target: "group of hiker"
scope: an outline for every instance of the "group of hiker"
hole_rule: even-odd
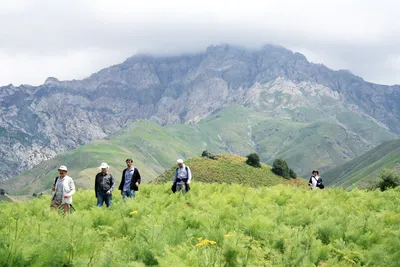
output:
[[[54,192],[51,202],[51,208],[63,210],[65,213],[69,213],[72,206],[72,196],[75,192],[75,185],[73,179],[67,175],[68,170],[66,166],[63,165],[58,168],[59,174],[56,178],[52,188]],[[104,202],[109,209],[112,204],[112,194],[115,187],[115,178],[109,171],[109,165],[103,161],[98,169],[102,170],[95,176],[95,194],[97,201],[97,206],[102,207]],[[133,160],[129,158],[126,161],[127,168],[123,170],[120,184],[118,188],[121,192],[123,200],[125,203],[127,198],[133,199],[135,196],[135,192],[139,190],[139,186],[141,182],[141,176],[138,169],[133,166]],[[178,159],[172,186],[173,193],[181,191],[186,194],[190,189],[190,183],[192,179],[191,169],[185,165],[183,159]]]
[[[72,206],[72,196],[75,192],[75,185],[73,179],[67,175],[68,170],[66,166],[63,165],[58,168],[59,174],[56,178],[52,188],[54,192],[51,202],[51,208],[58,209],[62,209],[65,213],[69,213]],[[109,209],[112,204],[112,194],[115,188],[115,178],[109,171],[109,165],[103,161],[98,169],[102,170],[95,176],[95,194],[97,201],[97,206],[102,207],[104,202]],[[130,158],[126,160],[126,167],[123,171],[121,181],[118,188],[121,192],[124,203],[128,197],[133,200],[141,182],[141,176],[138,169],[133,166],[133,160]],[[186,194],[190,189],[190,185],[192,178],[192,174],[190,168],[184,164],[183,159],[178,159],[174,177],[172,183],[172,191],[175,193],[181,191]],[[318,170],[313,170],[312,175],[309,180],[309,186],[313,189],[323,189],[324,187]]]

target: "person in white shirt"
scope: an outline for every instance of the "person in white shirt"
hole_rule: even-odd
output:
[[[174,193],[182,190],[184,192],[182,193],[187,193],[190,189],[189,183],[190,185],[192,178],[192,176],[191,171],[189,167],[185,165],[183,160],[178,158],[177,162],[178,166],[176,169],[173,182],[172,190]]]
[[[319,179],[320,181],[319,171],[317,170],[313,170],[312,175],[309,180],[309,181],[308,185],[312,187],[311,188],[312,190],[319,189],[318,185],[317,187],[318,181]]]
[[[57,177],[52,189],[54,193],[51,203],[51,208],[56,209],[63,209],[65,213],[70,213],[70,206],[72,203],[72,196],[75,192],[75,186],[72,178],[67,175],[67,166],[60,166],[59,170],[59,176]]]

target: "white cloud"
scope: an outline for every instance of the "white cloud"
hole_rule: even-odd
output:
[[[47,76],[54,76],[60,79],[76,79],[85,77],[100,69],[119,62],[137,52],[172,54],[202,51],[210,44],[229,43],[251,47],[255,47],[267,43],[279,44],[304,53],[312,61],[322,63],[335,69],[346,68],[370,81],[393,84],[400,82],[397,74],[400,70],[399,60],[400,54],[400,23],[396,18],[396,13],[400,8],[400,2],[387,0],[376,1],[372,0],[307,0],[223,1],[213,0],[193,1],[171,0],[167,1],[97,0],[67,1],[33,0],[6,1],[0,0],[0,84],[15,83],[41,84]]]

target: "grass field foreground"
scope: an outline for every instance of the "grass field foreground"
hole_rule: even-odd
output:
[[[112,210],[95,207],[94,191],[80,190],[74,196],[75,212],[65,217],[49,209],[49,197],[14,203],[0,203],[0,266],[178,266],[397,266],[400,261],[400,189],[368,192],[359,190],[347,191],[339,189],[316,190],[312,191],[289,185],[255,188],[239,185],[194,183],[189,195],[171,194],[169,184],[151,184],[142,186],[135,200],[123,203],[120,195],[115,191]]]

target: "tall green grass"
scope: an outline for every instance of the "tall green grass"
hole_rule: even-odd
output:
[[[75,212],[64,217],[49,209],[49,197],[14,203],[0,203],[0,266],[149,266],[153,265],[166,266],[397,266],[400,261],[400,190],[378,191],[369,192],[357,190],[350,192],[338,189],[316,190],[312,191],[286,185],[271,187],[254,188],[238,185],[194,183],[188,195],[171,194],[169,185],[143,185],[135,200],[123,203],[121,197],[115,194],[112,210],[95,207],[94,191],[78,191],[74,197]]]

